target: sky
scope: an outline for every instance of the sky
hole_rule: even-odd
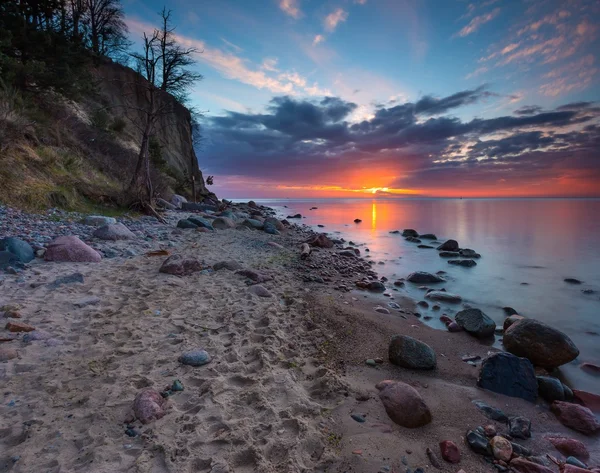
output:
[[[171,0],[166,6],[172,10],[179,42],[198,49],[196,70],[205,77],[191,91],[190,104],[202,113],[202,141],[196,150],[203,175],[214,175],[213,191],[221,198],[365,197],[459,197],[600,196],[600,2],[596,0],[209,0]],[[135,38],[156,25],[163,2],[127,0],[123,3],[131,36]]]

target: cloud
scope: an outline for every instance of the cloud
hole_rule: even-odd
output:
[[[348,17],[348,13],[341,8],[338,8],[324,18],[324,26],[327,31],[332,32],[334,31],[340,22],[345,22]]]
[[[476,69],[476,70],[466,75],[465,78],[467,80],[478,76],[485,73],[489,70],[489,68],[485,66],[483,66]]]
[[[243,51],[243,48],[240,47],[229,41],[224,38],[220,37],[221,41],[226,44],[226,45],[232,49],[237,53],[239,53]]]
[[[514,111],[514,114],[519,115],[532,115],[540,113],[543,109],[539,106],[524,106]]]
[[[464,27],[457,33],[458,36],[463,37],[467,36],[475,32],[483,25],[491,21],[498,16],[500,12],[500,8],[496,8],[488,13],[480,15],[475,17]]]
[[[279,0],[279,6],[282,11],[293,18],[297,19],[301,17],[302,13],[299,7],[299,0]]]
[[[317,34],[314,38],[313,41],[313,45],[315,46],[317,45],[325,40],[325,37],[322,35],[321,34]]]

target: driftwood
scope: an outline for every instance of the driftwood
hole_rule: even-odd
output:
[[[311,253],[311,247],[307,244],[309,243],[303,243],[300,248],[301,250],[300,258],[303,259],[305,259],[309,257]]]

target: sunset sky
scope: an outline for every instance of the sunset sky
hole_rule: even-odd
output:
[[[174,0],[166,5],[172,9],[180,41],[199,49],[197,70],[206,77],[191,93],[191,104],[206,113],[202,123],[204,140],[197,152],[202,172],[216,176],[212,190],[224,198],[266,197],[417,196],[600,196],[600,3],[596,0],[488,0],[482,1],[442,0],[205,0]],[[162,2],[130,0],[124,3],[131,35],[135,38],[155,25]]]

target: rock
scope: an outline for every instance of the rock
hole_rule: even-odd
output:
[[[69,275],[58,278],[51,283],[47,286],[52,289],[55,289],[63,285],[68,284],[80,283],[84,283],[84,276],[80,273],[74,273]]]
[[[223,230],[235,228],[235,223],[231,218],[223,217],[218,217],[213,220],[212,223],[213,228],[220,230]]]
[[[396,423],[407,428],[415,428],[423,426],[431,422],[432,418],[431,413],[429,409],[420,395],[416,390],[407,384],[400,382],[387,380],[380,383],[376,386],[379,391],[379,396],[389,417]]]
[[[444,279],[436,275],[426,272],[421,271],[417,272],[410,273],[406,280],[414,283],[421,284],[434,283],[445,282]]]
[[[266,233],[274,235],[280,235],[279,229],[278,231],[275,226],[270,223],[265,223],[263,226],[263,231]]]
[[[460,249],[459,252],[460,256],[467,258],[473,258],[477,259],[481,257],[482,256],[474,251],[475,250],[469,249]]]
[[[590,409],[586,407],[561,401],[556,401],[551,404],[551,409],[562,424],[570,428],[586,435],[592,435],[600,431],[600,424]]]
[[[460,253],[456,252],[446,251],[442,251],[438,253],[440,257],[447,258],[455,258],[460,256]]]
[[[547,440],[562,454],[567,457],[572,456],[586,461],[589,457],[589,453],[585,445],[581,442],[577,440],[561,437],[546,437]]]
[[[510,466],[512,470],[516,473],[554,473],[553,470],[546,467],[542,465],[537,464],[527,460],[521,457],[517,457],[510,462]]]
[[[165,408],[166,399],[161,396],[158,392],[150,388],[147,388],[138,393],[135,398],[133,408],[135,416],[143,425],[161,418],[166,414]]]
[[[462,302],[462,297],[458,295],[443,291],[432,291],[427,293],[425,297],[434,300],[441,301],[449,303],[458,303]]]
[[[447,330],[452,333],[454,333],[459,332],[463,330],[456,322],[452,321],[447,326]]]
[[[436,355],[433,349],[423,342],[414,338],[404,335],[396,335],[391,338],[388,350],[389,361],[395,365],[410,369],[430,370],[436,368]]]
[[[489,424],[483,427],[485,435],[488,437],[493,437],[497,435],[497,430],[495,426],[491,424]]]
[[[302,217],[302,215],[298,213],[294,215],[288,215],[287,218],[290,219],[301,219]]]
[[[357,218],[355,220],[354,218],[354,223],[358,223],[357,224],[362,222],[362,220]]]
[[[571,284],[575,284],[578,285],[582,284],[582,281],[579,280],[574,278],[566,278],[565,277],[564,282]]]
[[[66,262],[101,262],[101,255],[94,249],[87,245],[76,236],[70,235],[72,236],[61,236],[52,241],[48,246],[45,255],[45,261]]]
[[[213,211],[218,211],[218,206],[209,204],[201,203],[188,202],[184,202],[180,205],[182,210],[191,211],[205,211],[209,210],[215,212]]]
[[[242,266],[239,262],[232,260],[228,260],[230,261],[222,261],[217,263],[213,265],[213,269],[216,271],[223,269],[226,269],[232,271],[236,271],[242,268]]]
[[[439,443],[440,450],[442,458],[447,462],[455,464],[460,462],[460,451],[457,445],[453,442],[449,440],[446,440]]]
[[[262,286],[257,284],[258,285],[254,285],[249,288],[249,292],[256,295],[260,297],[268,298],[272,297],[272,295],[267,289]]]
[[[600,412],[600,395],[598,394],[588,392],[574,389],[572,392],[574,399],[579,403],[587,407],[591,410],[596,412]],[[570,399],[566,399],[567,401]]]
[[[598,469],[590,470],[587,467],[586,468],[582,468],[578,466],[572,464],[566,463],[563,468],[564,469],[560,472],[563,473],[590,473],[591,470],[592,473],[598,471]]]
[[[269,224],[273,226],[279,231],[281,232],[285,230],[285,226],[284,225],[281,221],[276,218],[273,217],[269,217],[265,219],[264,223],[265,225]]]
[[[10,332],[31,332],[35,330],[35,327],[25,323],[11,320],[11,321],[7,322],[6,326],[4,327]]]
[[[80,222],[85,225],[98,227],[107,225],[116,224],[117,222],[115,218],[111,217],[101,216],[97,216],[93,215],[91,216],[87,216]]]
[[[415,237],[410,236],[405,238],[406,240],[407,241],[415,243],[421,243],[421,241],[420,239]]]
[[[165,200],[161,198],[157,198],[156,201],[157,206],[164,209],[171,210],[176,210],[177,208],[176,206]]]
[[[243,276],[257,283],[261,283],[269,281],[274,278],[270,275],[262,273],[249,269],[243,269],[242,270],[238,270],[235,274]]]
[[[470,259],[464,259],[460,260],[449,260],[448,262],[449,264],[464,267],[473,267],[477,265],[477,264],[474,260]]]
[[[531,450],[521,445],[514,442],[510,442],[513,449],[513,451],[516,455],[520,455],[530,457],[532,454]]]
[[[436,235],[428,233],[429,234],[424,234],[418,236],[422,239],[438,240],[437,239]]]
[[[21,262],[19,260],[13,253],[6,251],[0,251],[0,269],[6,269],[7,271],[10,269],[14,270],[13,266]]]
[[[22,263],[28,263],[33,260],[35,256],[33,248],[26,242],[20,239],[13,237],[8,237],[0,240],[0,251],[6,251],[10,253],[16,257],[16,259]]]
[[[404,229],[402,233],[402,236],[405,237],[415,237],[415,238],[419,237],[419,235],[417,231],[413,229]]]
[[[366,287],[369,291],[376,292],[383,292],[386,290],[385,286],[382,282],[378,281],[371,281],[367,283]]]
[[[400,287],[404,287],[405,284],[404,281],[398,280],[393,283],[395,285],[393,286]]]
[[[195,367],[203,366],[211,361],[211,357],[205,350],[201,349],[196,349],[183,353],[178,359],[178,361],[183,364]]]
[[[551,403],[556,400],[561,401],[568,401],[572,400],[572,391],[558,379],[550,376],[537,376],[538,390],[540,396],[547,401]]]
[[[100,298],[96,296],[90,296],[83,298],[73,303],[74,306],[78,308],[82,308],[91,305],[95,305],[99,303],[100,302]]]
[[[321,233],[313,236],[306,241],[309,245],[313,247],[326,248],[333,248],[334,244],[326,235]]]
[[[523,439],[527,439],[531,437],[531,421],[523,416],[517,416],[509,418],[509,434],[514,438]]]
[[[159,272],[169,274],[180,276],[184,276],[192,274],[192,273],[201,271],[205,268],[200,261],[193,258],[185,258],[181,255],[175,254],[165,260],[159,270]]]
[[[506,331],[511,325],[524,319],[525,318],[521,316],[516,314],[515,314],[508,316],[504,321],[503,326],[503,330]]]
[[[205,228],[211,231],[215,230],[214,229],[212,225],[211,221],[201,217],[192,216],[187,218],[187,220],[192,223],[201,228]]]
[[[577,467],[583,469],[587,471],[588,470],[587,465],[582,462],[576,458],[572,456],[570,456],[566,459],[566,463]]]
[[[194,229],[198,228],[198,226],[192,222],[187,219],[180,219],[177,224],[177,228],[188,229]]]
[[[174,194],[171,198],[170,202],[173,205],[178,209],[182,209],[182,204],[188,202],[186,198],[180,195]]]
[[[431,465],[435,468],[439,469],[441,466],[438,459],[432,450],[428,447],[426,449],[426,454],[428,458]]]
[[[490,444],[494,458],[507,462],[510,462],[513,452],[512,446],[509,440],[499,436],[496,436],[491,439]]]
[[[500,422],[506,423],[508,422],[508,418],[505,413],[501,410],[497,408],[488,405],[482,401],[471,401],[484,415],[490,419]]]
[[[435,248],[429,245],[421,244],[417,246],[418,248],[423,249],[431,249]]]
[[[242,225],[252,229],[258,230],[262,230],[264,226],[264,223],[258,220],[254,219],[246,219],[240,224]]]
[[[558,367],[575,359],[579,355],[579,351],[569,337],[560,331],[534,319],[524,319],[515,324],[511,325],[504,335],[503,344],[506,350],[518,356],[525,357],[532,361],[534,365],[550,369]]]
[[[589,373],[589,374],[596,375],[600,375],[600,366],[592,363],[586,362],[585,362],[580,365],[580,369]]]
[[[390,310],[384,307],[378,306],[376,308],[375,306],[375,311],[379,313],[388,314],[390,314]]]
[[[508,318],[508,316],[519,314],[518,313],[514,308],[510,307],[503,307],[503,310]]]
[[[437,249],[441,251],[447,251],[458,252],[459,250],[459,246],[457,241],[450,239],[445,242],[438,247]]]
[[[538,388],[534,368],[530,361],[525,358],[520,358],[509,353],[500,352],[492,354],[483,361],[478,378],[477,385],[482,388],[509,396],[522,398],[534,403],[538,395]]]
[[[475,431],[469,430],[466,435],[466,439],[469,446],[475,453],[486,456],[493,456],[492,449],[488,440],[485,436]]]
[[[0,362],[5,362],[18,357],[18,354],[16,350],[11,348],[5,347],[0,347]]]
[[[495,322],[479,309],[473,308],[463,310],[457,313],[455,317],[455,322],[470,334],[478,338],[485,338],[492,337],[494,334],[496,326]]]
[[[428,302],[424,301],[420,301],[416,304],[419,306],[424,308],[428,308],[429,306]]]
[[[94,237],[104,240],[113,240],[111,241],[134,239],[135,235],[124,225],[120,223],[103,226],[97,229],[93,234]]]

